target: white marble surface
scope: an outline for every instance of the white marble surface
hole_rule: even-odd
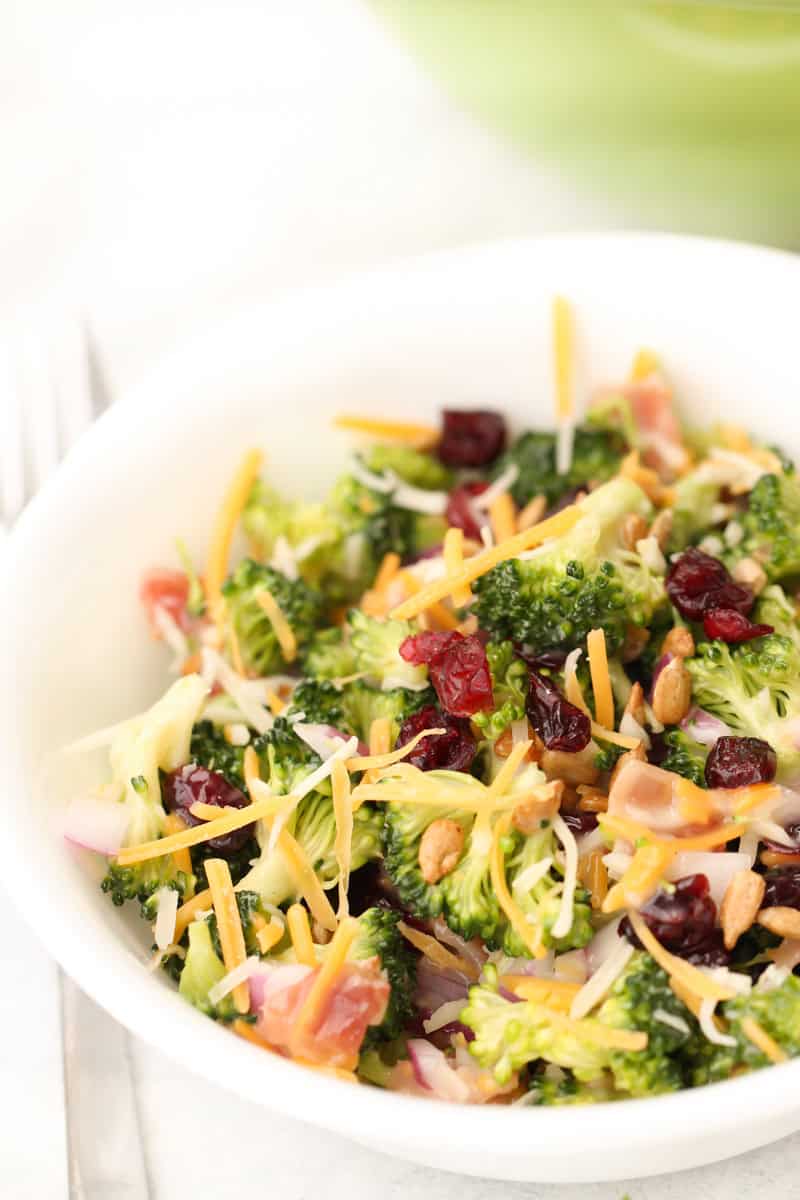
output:
[[[30,311],[56,322],[63,311],[87,316],[117,394],[183,334],[258,296],[416,252],[478,239],[560,228],[621,225],[626,214],[609,212],[503,146],[452,109],[386,36],[359,0],[142,0],[136,5],[97,0],[9,0],[0,10],[0,336]],[[632,1200],[714,1200],[795,1195],[800,1172],[800,1136],[725,1165],[640,1183],[569,1187],[500,1184],[464,1179],[392,1161],[253,1107],[172,1066],[163,1056],[134,1041],[131,1047],[150,1194],[157,1200],[215,1200],[256,1190],[285,1199],[390,1197],[619,1200],[627,1191]],[[0,1194],[10,1200],[59,1200],[67,1194],[60,1031],[55,968],[14,922],[7,920],[5,987],[0,990]],[[125,1200],[131,1193],[111,1169],[98,1194],[105,1200]],[[103,1112],[96,1112],[98,1145],[103,1140]]]

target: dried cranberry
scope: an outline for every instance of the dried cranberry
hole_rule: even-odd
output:
[[[190,812],[191,805],[199,802],[217,807],[245,808],[249,803],[248,798],[237,788],[230,784],[222,774],[194,764],[188,764],[166,776],[162,786],[163,801],[167,809],[178,814],[188,827],[204,823]],[[253,833],[253,824],[209,840],[208,846],[222,857],[234,854],[242,850]]]
[[[423,738],[414,749],[405,761],[424,771],[439,769],[459,771],[468,771],[473,763],[477,747],[471,732],[468,720],[452,716],[431,705],[419,710],[407,718],[401,726],[396,745],[400,747],[406,744],[422,731],[431,728],[444,728],[446,732],[441,735]]]
[[[699,622],[707,611],[720,608],[733,609],[744,615],[750,614],[754,601],[753,593],[748,589],[735,583],[725,567],[719,560],[694,547],[689,547],[671,567],[668,574],[666,588],[671,601],[685,619]]]
[[[439,458],[444,464],[454,467],[480,467],[491,463],[504,450],[506,443],[506,426],[504,418],[496,412],[484,410],[471,411],[455,410],[444,410],[442,416],[442,434],[438,449]]]
[[[660,890],[641,908],[640,914],[657,940],[669,950],[685,958],[694,952],[700,952],[714,935],[717,910],[714,902],[710,895],[708,878],[702,874],[693,874],[676,881],[673,891]],[[620,924],[619,932],[636,946],[642,948],[627,916]]]
[[[728,965],[731,959],[731,952],[726,949],[721,929],[714,929],[706,939],[683,956],[693,965],[713,967]]]
[[[762,907],[772,907],[776,906],[800,909],[800,868],[796,867],[772,869],[765,874],[765,892]]]
[[[754,624],[745,616],[734,608],[715,608],[705,613],[703,620],[704,631],[707,637],[730,643],[739,643],[770,634],[774,632],[774,628],[767,624]]]
[[[574,811],[566,811],[562,810],[561,815],[568,828],[577,836],[588,833],[597,827],[598,821],[597,813],[593,812],[585,812],[580,810]]]
[[[591,723],[588,716],[568,701],[550,680],[532,670],[526,705],[528,718],[547,749],[577,752],[587,747],[591,737]]]
[[[445,511],[445,517],[448,525],[462,529],[465,536],[479,542],[481,538],[480,526],[472,504],[472,500],[487,490],[489,486],[487,482],[474,481],[461,484],[450,493]]]
[[[721,736],[716,742],[709,754],[705,766],[705,780],[710,788],[735,788],[770,782],[775,776],[777,768],[777,756],[772,747],[764,740],[752,737]]]
[[[562,669],[569,652],[560,648],[550,648],[537,653],[531,651],[524,645],[516,644],[514,648],[517,655],[533,670],[558,672]]]
[[[493,700],[491,675],[483,641],[476,635],[465,636],[455,631],[440,633],[426,631],[406,638],[400,647],[400,654],[407,661],[419,665],[428,665],[430,679],[444,710],[454,716],[469,717],[482,710],[492,708]]]

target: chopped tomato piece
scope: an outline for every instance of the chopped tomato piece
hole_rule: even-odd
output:
[[[139,594],[154,636],[161,637],[160,632],[154,618],[154,613],[157,608],[162,608],[185,633],[189,629],[190,619],[187,610],[189,583],[187,576],[183,571],[167,568],[154,568],[144,573],[141,581]]]

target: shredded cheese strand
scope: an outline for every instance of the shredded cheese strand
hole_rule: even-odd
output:
[[[351,797],[350,777],[343,762],[337,761],[334,765],[332,773],[332,800],[336,826],[334,851],[339,870],[338,893],[338,908],[337,917],[340,922],[349,915],[348,900],[348,893],[351,865],[353,829],[354,824]]]
[[[224,964],[229,973],[246,962],[247,954],[241,920],[228,864],[223,859],[206,859],[205,869],[217,922],[217,926]],[[237,1011],[242,1014],[249,1012],[250,1004],[249,982],[243,979],[233,990],[233,999]]]
[[[441,728],[430,728],[422,731],[401,747],[388,753],[363,756],[354,756],[349,758],[346,763],[348,770],[352,772],[359,771],[381,770],[399,763],[411,753],[421,740],[427,737],[443,735],[447,730]]]
[[[486,790],[485,802],[490,803],[507,792],[518,769],[532,747],[532,742],[527,739],[516,744],[493,781]],[[524,798],[520,797],[520,801]]]
[[[256,938],[261,954],[267,955],[282,940],[285,930],[283,925],[279,921],[272,919],[269,923],[265,924],[263,928],[259,929],[256,934]]]
[[[582,989],[579,984],[552,979],[539,978],[522,975],[511,974],[500,977],[499,982],[500,987],[512,992],[522,999],[540,1003],[552,1008],[568,1012],[575,998]]]
[[[374,591],[381,593],[395,577],[399,570],[401,561],[400,557],[396,552],[390,551],[385,554],[382,560],[372,586]]]
[[[267,703],[273,715],[278,716],[286,709],[286,703],[272,688],[268,688],[266,692],[266,697]]]
[[[641,739],[621,734],[605,727],[594,721],[591,721],[591,730],[593,737],[627,749],[636,749],[641,743]]]
[[[176,942],[180,941],[188,926],[195,918],[199,912],[212,908],[212,899],[210,889],[205,889],[184,903],[178,910],[176,917],[174,938]]]
[[[255,598],[259,606],[267,616],[272,625],[284,659],[288,663],[293,662],[297,655],[297,643],[295,635],[288,620],[270,591],[266,588],[261,588],[257,593]]]
[[[577,674],[577,665],[583,651],[579,648],[570,652],[564,664],[564,690],[567,700],[591,718],[591,713],[585,699]]]
[[[615,725],[613,695],[609,673],[605,635],[603,629],[596,629],[589,632],[587,639],[587,647],[592,686],[595,702],[595,719],[598,724],[608,730],[613,730]]]
[[[731,989],[717,983],[691,964],[667,951],[657,940],[639,913],[632,909],[627,914],[633,929],[643,946],[670,977],[674,979],[701,1000],[726,1000],[732,998],[735,994]]]
[[[463,570],[464,562],[464,534],[462,529],[457,527],[450,527],[446,532],[443,545],[443,557],[448,574],[456,575]],[[473,601],[474,597],[469,586],[454,589],[452,597],[453,603],[457,608],[466,607]]]
[[[382,439],[410,445],[419,450],[431,449],[438,443],[440,436],[439,429],[421,424],[392,421],[355,415],[341,414],[334,419],[334,427],[351,431]]]
[[[631,382],[640,382],[658,370],[660,365],[657,355],[651,350],[642,347],[636,354],[632,364],[629,377]]]
[[[692,850],[708,850],[740,837],[746,827],[741,823],[733,823],[721,826],[704,834],[688,837],[661,837],[639,822],[607,812],[598,814],[598,821],[604,829],[634,844],[641,839],[673,849],[677,852]]]
[[[489,518],[495,542],[499,544],[515,535],[517,516],[513,499],[510,493],[506,491],[499,494],[492,502],[489,508]]]
[[[474,555],[465,562],[463,570],[457,574],[433,581],[397,606],[390,614],[394,619],[408,619],[416,617],[434,603],[452,594],[454,590],[472,583],[499,563],[512,558],[552,538],[563,535],[573,527],[582,515],[580,505],[571,505],[556,514],[520,533],[516,533],[501,544],[487,549]]]
[[[560,425],[572,417],[574,409],[573,380],[573,347],[574,335],[572,309],[569,303],[563,296],[555,296],[552,305],[552,330],[556,419]]]
[[[229,486],[213,528],[204,580],[208,609],[221,632],[224,619],[224,609],[221,589],[227,574],[231,546],[236,526],[262,466],[263,457],[260,451],[253,449],[246,454]]]
[[[627,907],[640,908],[657,889],[669,864],[675,856],[675,851],[661,843],[650,843],[637,848],[630,865],[622,877],[609,891],[602,905],[602,912],[611,913]]]
[[[287,914],[287,925],[292,943],[298,962],[302,965],[314,968],[318,965],[307,913],[305,908],[301,904],[297,903],[289,907]]]
[[[213,821],[187,829],[183,832],[122,849],[116,857],[116,863],[121,866],[126,866],[171,854],[178,850],[191,847],[242,828],[255,821],[270,818],[274,813],[275,796],[268,796],[242,809],[238,809]]]
[[[556,813],[552,821],[553,829],[563,848],[565,861],[560,910],[552,929],[553,938],[561,938],[567,936],[572,927],[574,916],[574,897],[577,881],[578,853],[577,843],[574,835],[560,815]]]
[[[514,930],[526,948],[534,958],[542,958],[547,955],[542,943],[542,931],[531,924],[512,897],[506,881],[504,857],[501,842],[508,833],[511,825],[511,813],[505,813],[497,821],[494,828],[490,853],[490,876],[493,888],[499,904]]]
[[[371,757],[378,757],[390,753],[391,737],[391,720],[387,717],[374,718],[371,724],[369,734],[369,749]],[[364,781],[368,783],[375,783],[378,778],[378,771],[375,767],[365,772]]]
[[[397,925],[398,930],[406,940],[418,950],[433,964],[445,970],[451,970],[461,973],[471,981],[477,981],[480,973],[474,962],[456,954],[445,947],[434,937],[408,925],[400,920]]]

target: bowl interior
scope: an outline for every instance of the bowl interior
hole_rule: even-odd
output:
[[[800,296],[800,268],[790,258],[746,248],[668,238],[562,238],[509,244],[435,257],[407,267],[245,312],[172,356],[95,427],[29,509],[10,542],[1,623],[6,664],[0,694],[3,730],[0,840],[6,846],[7,884],[23,915],[81,986],[140,1034],[196,1069],[252,1098],[377,1143],[369,1124],[356,1124],[360,1106],[379,1102],[403,1112],[402,1132],[382,1140],[397,1151],[455,1168],[519,1178],[609,1178],[670,1165],[669,1138],[645,1119],[633,1137],[651,1149],[640,1161],[603,1164],[603,1137],[616,1127],[599,1114],[586,1126],[584,1113],[544,1112],[537,1119],[538,1162],[528,1128],[524,1147],[512,1132],[524,1112],[460,1112],[348,1088],[259,1054],[194,1013],[159,976],[143,971],[149,940],[139,922],[112,908],[97,888],[98,868],[65,849],[55,816],[68,795],[98,778],[103,757],[64,756],[59,747],[146,707],[165,685],[165,651],[150,640],[137,603],[137,582],[143,566],[174,563],[174,537],[182,536],[200,563],[222,490],[245,449],[264,446],[271,480],[296,495],[322,495],[344,462],[350,439],[331,430],[331,416],[340,410],[433,420],[442,405],[498,407],[518,426],[551,424],[549,303],[557,290],[575,303],[580,342],[581,375],[592,386],[622,379],[637,348],[651,346],[663,357],[685,413],[696,425],[716,419],[740,422],[796,453],[800,451],[800,410],[794,400],[795,375],[791,314]],[[492,1164],[476,1158],[469,1142],[491,1125],[517,1166]],[[778,1075],[797,1081],[798,1066],[770,1073],[776,1077],[771,1089],[754,1077],[721,1089],[764,1089],[764,1103],[773,1112],[786,1107]],[[695,1095],[652,1102],[669,1109],[669,1137],[683,1124],[689,1137]],[[598,1154],[584,1169],[569,1158],[573,1131],[582,1126]],[[27,901],[28,880],[46,879],[47,905]],[[704,1160],[728,1153],[722,1139]]]

